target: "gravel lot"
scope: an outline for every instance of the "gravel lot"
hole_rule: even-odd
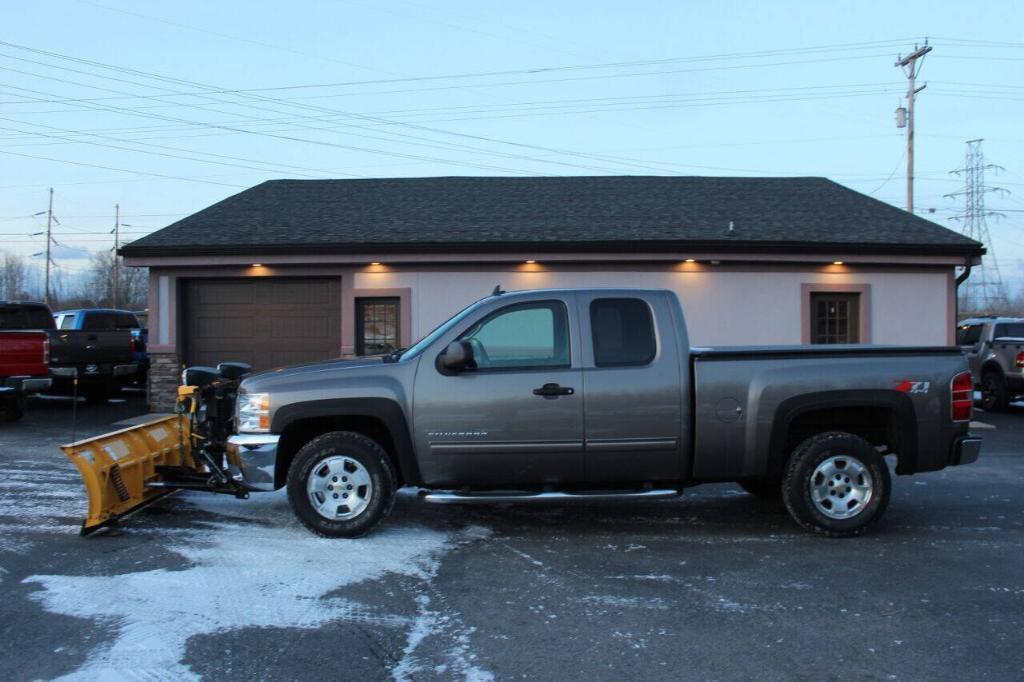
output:
[[[979,414],[986,442],[979,463],[938,473],[897,479],[886,519],[868,537],[831,541],[799,532],[780,507],[758,501],[730,485],[703,486],[677,500],[541,506],[458,507],[429,505],[403,494],[390,521],[371,537],[350,541],[317,539],[296,524],[282,494],[257,495],[247,501],[202,494],[179,494],[134,517],[123,533],[83,539],[76,535],[85,506],[77,473],[55,447],[73,437],[70,400],[35,400],[22,423],[0,425],[0,650],[5,678],[262,679],[669,679],[1023,679],[1024,660],[1024,406],[1002,415]],[[75,432],[81,437],[111,430],[111,423],[142,412],[141,398],[99,407],[79,405]]]

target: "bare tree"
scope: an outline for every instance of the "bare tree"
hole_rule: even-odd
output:
[[[8,253],[4,253],[0,273],[0,298],[11,300],[25,299],[30,297],[28,293],[28,283],[29,275],[28,268],[23,257]]]
[[[108,307],[114,305],[115,285],[117,293],[117,307],[125,309],[139,310],[146,307],[148,296],[148,270],[144,268],[133,268],[125,267],[122,261],[118,263],[117,280],[115,284],[115,258],[121,259],[112,252],[103,251],[92,254],[90,271],[87,278],[83,298],[89,298],[95,306]]]

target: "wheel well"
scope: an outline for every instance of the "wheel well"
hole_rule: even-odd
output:
[[[906,435],[900,418],[892,408],[874,406],[843,406],[806,411],[798,415],[789,423],[781,449],[773,454],[769,469],[769,476],[781,476],[789,455],[799,444],[811,436],[830,431],[841,431],[851,433],[861,437],[876,447],[883,447],[882,454],[895,454],[898,460],[905,452]]]
[[[313,438],[326,433],[337,431],[347,431],[359,433],[375,441],[388,453],[398,478],[397,484],[400,488],[404,483],[404,477],[398,459],[393,436],[384,422],[376,417],[360,415],[347,415],[345,416],[317,417],[299,420],[289,424],[282,433],[278,445],[275,470],[275,488],[283,487],[286,483],[288,470],[298,451]]]
[[[980,374],[983,376],[986,374],[993,373],[997,374],[1001,379],[1003,375],[1003,369],[998,363],[994,362],[988,362],[982,366]]]

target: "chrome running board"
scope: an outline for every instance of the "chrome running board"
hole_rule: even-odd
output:
[[[439,491],[421,492],[422,498],[427,502],[443,504],[464,503],[488,503],[533,502],[579,500],[656,499],[675,497],[681,495],[681,491],[673,489],[650,489],[637,491],[552,492],[486,492],[464,493],[448,491]]]

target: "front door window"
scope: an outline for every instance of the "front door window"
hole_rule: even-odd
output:
[[[501,310],[483,320],[464,333],[461,338],[468,341],[473,349],[474,359],[477,369],[507,369],[568,367],[570,363],[567,315],[564,304],[557,302],[539,302],[511,306]]]

